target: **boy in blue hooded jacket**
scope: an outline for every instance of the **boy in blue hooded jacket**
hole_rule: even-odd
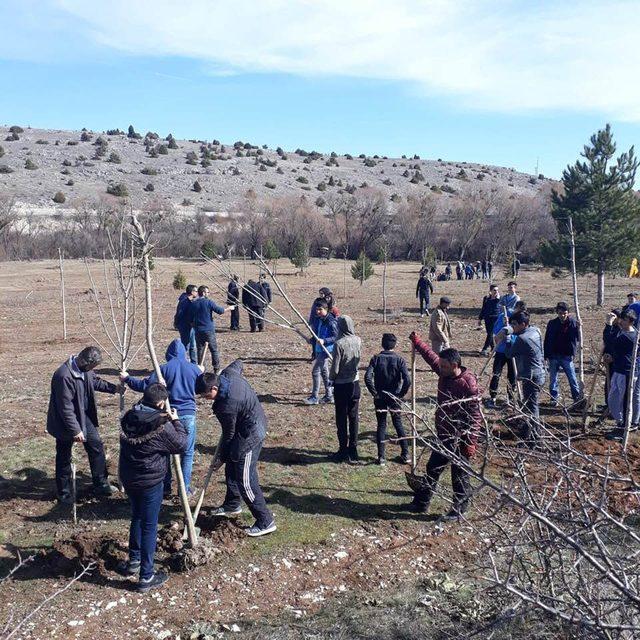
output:
[[[204,368],[190,362],[187,358],[186,350],[183,344],[178,338],[170,343],[165,355],[167,362],[160,367],[162,375],[165,381],[171,406],[177,411],[178,417],[188,434],[188,440],[185,452],[181,457],[181,465],[186,489],[189,494],[196,437],[196,411],[195,388],[196,380]],[[143,393],[148,386],[158,382],[155,372],[143,379],[130,376],[124,370],[120,375],[121,381],[134,391]],[[165,496],[171,494],[171,473],[170,466],[165,477],[164,488]]]

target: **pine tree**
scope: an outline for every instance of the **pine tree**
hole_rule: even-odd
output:
[[[300,237],[295,244],[290,258],[291,262],[299,269],[301,274],[304,274],[305,269],[309,266],[310,262],[309,250],[309,246],[307,242]]]
[[[614,160],[616,149],[610,125],[593,135],[581,154],[586,159],[564,169],[562,180],[563,192],[552,191],[552,214],[558,230],[558,239],[541,245],[541,256],[546,264],[567,267],[570,259],[570,244],[569,217],[572,221],[575,237],[576,268],[579,273],[596,273],[598,277],[597,304],[601,307],[604,303],[605,273],[626,268],[640,243],[640,202],[632,191],[639,163],[634,154],[634,147]]]
[[[374,274],[374,269],[371,262],[364,252],[363,250],[351,268],[351,272],[353,279],[361,281],[360,282],[361,287],[365,280],[369,279]]]

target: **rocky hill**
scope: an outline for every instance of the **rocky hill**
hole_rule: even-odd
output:
[[[303,150],[276,150],[248,142],[222,143],[217,140],[177,140],[170,136],[114,130],[105,132],[32,129],[15,126],[0,127],[0,193],[15,198],[17,211],[55,217],[80,200],[127,196],[137,205],[158,199],[172,202],[180,212],[191,213],[198,211],[223,214],[231,210],[250,188],[259,196],[305,196],[321,207],[328,195],[339,190],[354,191],[368,186],[386,192],[393,208],[408,196],[431,191],[451,201],[480,190],[533,196],[550,182],[542,176],[533,176],[502,167],[439,160],[423,160],[416,156],[409,158],[370,157]]]

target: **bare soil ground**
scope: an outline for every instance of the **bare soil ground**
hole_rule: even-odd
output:
[[[88,278],[81,262],[66,263],[69,337],[62,341],[58,270],[55,262],[0,264],[1,336],[0,363],[4,373],[0,381],[0,555],[3,576],[14,564],[18,553],[37,557],[0,587],[0,626],[10,629],[73,576],[83,562],[97,562],[90,576],[78,582],[38,612],[12,637],[47,638],[167,638],[200,624],[218,632],[237,627],[253,637],[303,637],[301,624],[328,607],[367,607],[439,575],[460,575],[476,553],[470,526],[461,523],[447,527],[434,524],[434,516],[414,516],[402,507],[411,499],[401,464],[375,465],[375,417],[371,399],[364,391],[361,406],[361,453],[365,464],[359,467],[329,463],[326,456],[337,448],[332,406],[307,407],[302,404],[310,389],[309,347],[293,333],[269,325],[263,334],[249,334],[247,316],[242,317],[242,333],[229,333],[225,317],[218,324],[222,362],[243,358],[245,373],[262,398],[269,420],[269,431],[259,468],[265,495],[276,516],[279,531],[258,541],[246,538],[239,527],[251,523],[246,513],[236,522],[218,522],[205,514],[198,524],[216,552],[207,564],[185,573],[176,571],[175,532],[170,526],[181,517],[178,502],[164,504],[158,558],[172,574],[168,586],[144,598],[132,591],[133,583],[112,572],[114,561],[126,556],[129,508],[123,495],[97,501],[92,495],[85,453],[78,451],[80,497],[78,526],[71,524],[69,510],[56,505],[53,480],[54,441],[44,432],[51,374],[63,360],[90,342],[79,315],[79,306],[93,331],[100,331],[90,300]],[[349,277],[344,295],[342,261],[315,262],[304,277],[297,276],[289,264],[279,267],[291,299],[306,313],[320,285],[334,289],[341,311],[351,315],[363,340],[362,369],[379,349],[382,331],[393,331],[400,337],[399,350],[409,359],[408,333],[426,330],[416,311],[415,288],[418,264],[392,264],[389,271],[391,321],[384,327],[381,318],[381,278],[377,273],[361,287]],[[479,355],[484,333],[475,330],[478,308],[488,284],[477,281],[436,283],[436,296],[451,296],[454,343],[464,353],[464,364],[479,373],[485,359]],[[171,327],[177,293],[170,287],[174,274],[181,268],[189,282],[202,283],[201,266],[195,262],[156,260],[153,295],[159,318],[155,341],[160,349],[177,336]],[[521,295],[532,309],[535,324],[544,328],[558,300],[571,300],[570,280],[553,280],[546,269],[524,268],[519,278]],[[604,311],[590,305],[595,298],[595,278],[580,279],[587,344],[587,372],[599,352]],[[199,405],[194,485],[202,483],[219,430],[206,404]],[[114,469],[118,453],[118,398],[99,395],[100,428]],[[436,377],[418,362],[418,397],[421,403],[435,391]],[[621,278],[610,281],[607,292],[610,306],[620,306],[632,284]],[[209,490],[205,506],[219,505],[224,491],[220,476]],[[143,350],[130,371],[143,372],[151,368]],[[583,444],[596,450],[604,446],[600,429]],[[117,372],[106,359],[100,374],[112,380]],[[363,637],[367,637],[367,614],[358,619]],[[275,306],[288,315],[282,299],[275,296]],[[497,266],[496,281],[505,284],[502,268]],[[431,510],[437,515],[446,507],[437,501]],[[258,267],[248,264],[247,277],[255,276]],[[232,265],[242,275],[243,263]]]

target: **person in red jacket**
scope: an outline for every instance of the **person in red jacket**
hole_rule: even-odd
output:
[[[451,464],[451,475],[454,498],[452,508],[442,519],[446,520],[459,519],[468,508],[471,489],[469,475],[463,466],[457,462],[461,459],[467,461],[474,455],[482,417],[480,409],[481,394],[475,375],[462,366],[460,354],[456,349],[448,348],[437,354],[421,338],[417,333],[411,332],[410,339],[416,350],[439,377],[435,421],[436,432],[441,444],[438,450],[433,450],[427,464],[426,473],[422,486],[415,494],[410,508],[417,513],[427,513],[440,476],[448,464]]]

